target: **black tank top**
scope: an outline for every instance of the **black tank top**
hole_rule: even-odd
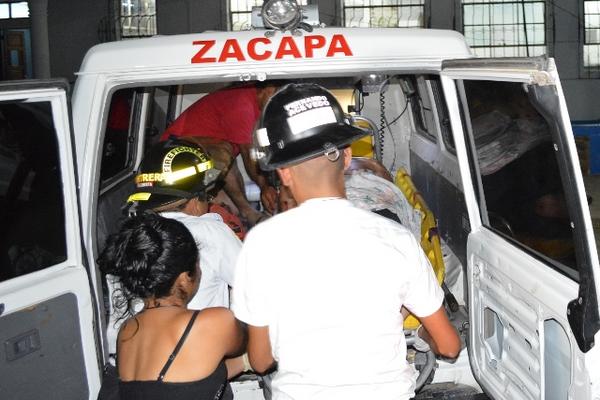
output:
[[[121,381],[119,385],[120,395],[121,400],[162,400],[166,399],[189,400],[217,400],[222,398],[227,382],[227,370],[224,361],[219,364],[213,373],[201,380],[189,382],[164,382],[163,379],[186,339],[195,321],[199,311],[195,311],[178,343],[160,373],[156,381]]]

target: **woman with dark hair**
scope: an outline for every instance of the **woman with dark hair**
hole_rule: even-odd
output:
[[[223,358],[243,353],[245,335],[243,330],[229,310],[225,308],[208,308],[201,311],[188,310],[186,306],[198,289],[201,274],[198,262],[198,249],[191,234],[181,222],[151,214],[144,214],[127,220],[119,232],[109,237],[107,244],[98,261],[101,271],[118,277],[122,286],[121,300],[129,305],[122,318],[129,316],[120,329],[117,344],[117,366],[120,379],[119,387],[121,399],[220,399],[227,384],[228,372]],[[133,316],[133,302],[140,298],[144,304],[143,310]]]

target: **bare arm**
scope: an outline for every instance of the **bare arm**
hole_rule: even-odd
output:
[[[231,379],[244,372],[244,369],[243,356],[238,356],[238,357],[226,359],[225,362],[227,369],[228,374],[227,379]]]
[[[241,355],[245,350],[247,335],[246,325],[236,319],[233,314],[229,309],[221,307],[206,308],[202,312],[205,318],[205,325],[210,325],[213,343],[221,348],[222,357],[235,357]]]
[[[247,144],[239,144],[240,150],[246,171],[251,179],[258,185],[261,191],[261,200],[265,208],[271,213],[273,213],[277,205],[277,191],[269,183],[264,175],[259,170],[257,162],[250,157],[250,149],[251,145]]]
[[[460,351],[461,344],[457,333],[454,327],[450,322],[442,305],[438,310],[429,316],[420,318],[422,324],[424,329],[419,329],[419,336],[429,344],[434,353],[450,358],[456,358]]]
[[[225,363],[227,371],[227,379],[231,379],[245,371],[242,355],[245,351],[247,342],[247,325],[236,319],[231,310],[223,307],[214,307],[205,309],[201,312],[205,318],[204,325],[209,327],[212,336],[211,341],[214,345],[215,350],[220,347],[219,359],[225,358]]]
[[[195,136],[183,136],[178,139],[195,144],[199,146],[209,153],[215,164],[216,168],[222,171],[228,171],[233,161],[232,153],[233,149],[231,144],[223,140],[209,137]]]
[[[268,326],[262,327],[257,327],[249,325],[248,330],[249,337],[248,340],[248,354],[251,366],[257,372],[262,374],[269,370],[274,365],[275,361],[272,355],[271,346],[269,336],[269,330]]]
[[[252,159],[250,155],[250,151],[251,145],[247,144],[240,144],[239,146],[245,168],[249,176],[261,189],[268,184],[266,179],[259,170],[259,167],[256,161]]]

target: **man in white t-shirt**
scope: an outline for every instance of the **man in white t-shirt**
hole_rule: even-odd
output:
[[[220,215],[215,213],[205,213],[199,216],[186,214],[185,212],[171,211],[160,212],[162,216],[180,221],[189,229],[199,248],[199,260],[202,275],[199,288],[196,294],[188,304],[188,308],[200,310],[209,307],[229,307],[229,287],[233,285],[235,263],[241,247],[241,242],[233,232],[223,221]]]
[[[272,385],[274,399],[409,399],[414,395],[415,371],[407,362],[401,310],[403,306],[420,318],[425,328],[421,334],[436,353],[455,358],[460,348],[459,340],[442,307],[443,293],[424,254],[411,233],[400,225],[376,214],[356,208],[345,197],[343,171],[350,165],[351,153],[348,144],[368,133],[347,124],[341,108],[331,93],[315,84],[290,84],[281,89],[266,106],[256,133],[256,156],[263,169],[277,169],[282,182],[298,202],[298,207],[275,216],[254,228],[248,233],[237,263],[232,306],[237,318],[247,323],[249,328],[248,354],[255,371],[266,372],[277,366]]]
[[[136,176],[136,190],[129,198],[130,209],[136,212],[152,210],[168,218],[172,218],[181,222],[189,229],[197,243],[199,251],[199,262],[202,275],[197,293],[187,306],[192,309],[202,309],[208,307],[229,307],[229,287],[233,285],[235,263],[241,247],[241,242],[234,233],[223,221],[220,215],[208,212],[208,192],[213,188],[220,171],[214,169],[212,160],[204,151],[195,144],[174,140],[157,143],[148,151],[143,160]]]

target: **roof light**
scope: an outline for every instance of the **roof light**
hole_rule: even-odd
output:
[[[252,7],[251,18],[251,25],[252,29],[259,29],[268,28],[264,35],[269,37],[274,35],[276,31],[289,31],[295,35],[301,35],[303,30],[309,32],[313,31],[313,27],[319,26],[323,27],[319,20],[318,6],[316,4],[310,5],[301,5],[295,0],[265,0],[262,6],[258,6]]]
[[[303,21],[304,17],[302,7],[299,6],[296,0],[265,0],[261,9],[261,16],[265,27],[282,31],[290,31],[296,35],[301,35],[300,29],[303,29],[307,31],[312,31],[312,26]]]
[[[290,29],[291,26],[295,26],[300,21],[301,15],[300,8],[295,0],[267,0],[263,3],[262,10],[262,16],[266,26],[276,29]]]

